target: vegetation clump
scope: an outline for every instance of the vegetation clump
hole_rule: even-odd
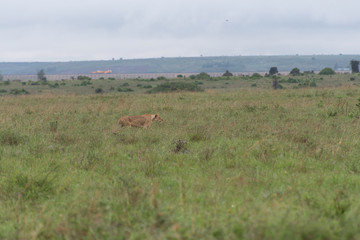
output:
[[[76,80],[87,81],[91,80],[91,78],[87,76],[80,75],[76,78],[78,79]]]
[[[352,73],[359,73],[359,66],[360,62],[356,60],[353,60],[350,62]]]
[[[225,77],[231,77],[234,75],[230,72],[228,71],[230,70],[226,70],[226,72],[222,75]]]
[[[175,153],[184,153],[188,151],[187,145],[188,143],[186,140],[182,139],[176,139],[171,143],[173,143],[173,147],[172,151]]]
[[[161,84],[152,89],[146,92],[151,93],[170,92],[176,92],[185,91],[196,92],[203,91],[203,89],[197,84],[193,83],[181,82],[168,82]]]
[[[119,92],[133,92],[134,90],[130,88],[126,88],[118,87],[117,90]]]
[[[250,78],[253,80],[261,79],[262,77],[262,75],[258,73],[253,73]]]
[[[16,95],[29,94],[29,92],[23,88],[24,89],[19,90],[21,89],[11,89],[9,93],[13,95]]]
[[[191,74],[190,79],[204,80],[208,80],[212,78],[211,77],[208,73],[204,72],[202,72],[196,75],[192,75]]]
[[[319,72],[319,75],[332,75],[336,74],[334,70],[331,68],[328,67],[323,69]]]
[[[278,74],[278,68],[276,67],[271,67],[269,71],[269,75],[273,75]]]
[[[290,71],[290,75],[294,76],[298,76],[301,75],[300,69],[298,68],[294,68]]]

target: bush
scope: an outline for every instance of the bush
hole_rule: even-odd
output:
[[[77,81],[78,80],[86,81],[84,80],[88,81],[92,79],[91,78],[87,76],[83,76],[81,75],[77,77]]]
[[[226,71],[223,75],[225,77],[229,77],[233,76],[233,74],[227,70]]]
[[[167,82],[169,83],[164,83],[159,85],[151,90],[148,91],[148,93],[170,92],[189,91],[203,91],[203,89],[196,84],[194,83],[175,82],[170,82],[172,83]]]
[[[204,72],[202,72],[196,75],[192,75],[191,74],[190,79],[196,80],[194,79],[201,80],[206,80],[211,79],[211,76],[208,74]]]
[[[91,83],[88,79],[88,81],[84,80],[86,81],[82,81],[80,85],[81,86],[83,86],[92,85],[92,81]]]
[[[124,88],[118,87],[117,91],[120,92],[130,92],[135,91],[133,89],[129,88]]]
[[[55,84],[48,83],[47,85],[51,88],[58,88],[61,86],[57,83],[53,83]]]
[[[360,62],[356,60],[352,60],[350,63],[352,71],[352,73],[358,73],[359,71],[359,64]]]
[[[271,67],[269,71],[269,75],[274,75],[278,73],[278,71],[277,67]]]
[[[96,94],[100,94],[103,93],[103,89],[101,88],[97,88],[95,91]]]
[[[254,80],[262,78],[262,74],[261,76],[259,73],[255,73],[251,75],[253,76],[249,77]]]
[[[298,76],[301,75],[299,68],[293,68],[290,73],[290,75],[294,76]]]
[[[331,68],[326,68],[322,69],[319,73],[319,75],[332,75],[336,74],[334,70]]]
[[[24,89],[18,90],[20,89],[12,89],[10,92],[10,94],[17,95],[25,94],[29,94],[29,92]]]

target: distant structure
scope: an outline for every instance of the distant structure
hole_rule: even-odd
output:
[[[90,72],[93,74],[111,74],[112,72],[112,70],[108,70],[102,71],[103,70],[98,70],[94,72]]]

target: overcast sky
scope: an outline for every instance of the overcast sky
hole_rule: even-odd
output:
[[[302,55],[321,54],[360,54],[360,0],[225,0],[219,1],[201,0],[2,0],[0,6],[0,61],[60,61],[124,59],[143,58],[205,56],[270,55],[298,54]]]

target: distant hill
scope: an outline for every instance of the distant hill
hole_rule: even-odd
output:
[[[296,67],[303,71],[318,71],[326,67],[330,67],[336,70],[350,69],[350,61],[354,59],[360,60],[360,55],[294,55],[290,56],[235,56],[213,57],[189,57],[167,58],[143,59],[130,59],[94,61],[47,62],[0,62],[0,72],[5,75],[16,74],[35,74],[43,68],[46,74],[88,74],[97,70],[106,70],[110,69],[115,74],[146,73],[175,73],[224,72],[228,70],[231,72],[265,72],[269,71],[270,67],[276,66],[280,72],[289,72],[292,68]]]

